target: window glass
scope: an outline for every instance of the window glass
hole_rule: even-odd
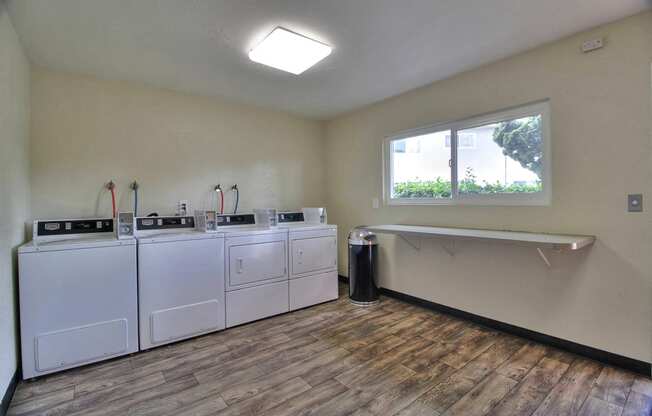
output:
[[[392,182],[392,198],[451,198],[451,186],[450,149],[446,149],[445,145],[446,137],[451,135],[450,129],[423,135],[394,140],[390,143]]]
[[[463,137],[475,136],[475,147],[462,146],[458,147],[457,171],[460,194],[534,193],[542,191],[543,144],[541,126],[541,115],[536,115],[497,123],[487,124],[469,129],[459,130],[458,134],[461,142]]]

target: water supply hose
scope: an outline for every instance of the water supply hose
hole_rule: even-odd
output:
[[[233,214],[237,214],[238,205],[239,203],[239,191],[237,185],[238,184],[234,184],[231,189],[235,192],[235,198],[234,209]]]
[[[131,189],[133,190],[134,194],[134,216],[138,216],[138,188],[139,186],[137,182],[135,180],[131,185]]]
[[[216,213],[223,214],[224,212],[224,194],[223,192],[220,184],[219,184],[215,186],[214,191],[219,194],[217,202],[218,206],[216,208]]]
[[[107,188],[111,191],[112,209],[112,218],[116,218],[116,205],[115,188],[115,184],[112,180],[107,184]]]

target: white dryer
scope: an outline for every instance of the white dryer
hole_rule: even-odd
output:
[[[136,235],[138,242],[138,267],[140,346],[142,350],[185,339],[225,328],[224,269],[224,237],[222,233],[195,230],[195,219],[189,216],[185,217],[136,217]]]
[[[289,311],[288,254],[287,230],[256,225],[255,214],[228,214],[218,216],[218,230],[225,232],[225,249],[224,253],[226,300],[226,326],[230,327]]]
[[[22,375],[26,379],[138,351],[136,242],[133,237],[115,238],[113,219],[85,219],[81,220],[39,220],[34,222],[34,239],[19,248],[19,295],[22,361]]]
[[[318,222],[307,222],[303,211],[278,213],[277,223],[279,228],[287,228],[289,232],[289,294],[290,310],[299,309],[338,298],[337,249],[337,226]]]

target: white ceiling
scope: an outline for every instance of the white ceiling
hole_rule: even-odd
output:
[[[8,5],[15,26],[32,62],[48,68],[91,74],[108,79],[129,80],[196,94],[220,96],[239,101],[286,111],[312,118],[325,119],[588,28],[638,12],[651,6],[649,0],[296,0],[9,0]],[[333,54],[300,76],[285,73],[248,61],[247,52],[278,24],[333,46]]]

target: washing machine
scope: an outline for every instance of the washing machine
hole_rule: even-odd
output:
[[[224,265],[226,298],[226,326],[231,327],[289,311],[288,239],[287,229],[258,224],[255,215],[251,214],[227,214],[218,216],[218,230],[225,233]]]
[[[19,299],[23,379],[28,379],[138,351],[138,335],[136,242],[129,225],[133,220],[133,214],[120,213],[124,225],[119,236],[114,233],[114,220],[110,218],[54,220],[36,220],[33,225],[33,240],[18,248],[19,274]]]
[[[325,213],[320,215],[313,215],[315,209],[309,208],[306,215],[306,210],[285,212],[278,213],[277,223],[279,228],[287,228],[289,244],[289,298],[290,310],[294,310],[333,300],[338,298],[337,247],[337,226],[320,222],[325,220]],[[307,222],[306,218],[311,218]]]
[[[135,233],[138,244],[139,329],[141,351],[146,349],[193,337],[225,328],[224,259],[224,234],[217,232],[209,232],[195,228],[195,218],[191,216],[167,216],[163,217],[136,217]]]

